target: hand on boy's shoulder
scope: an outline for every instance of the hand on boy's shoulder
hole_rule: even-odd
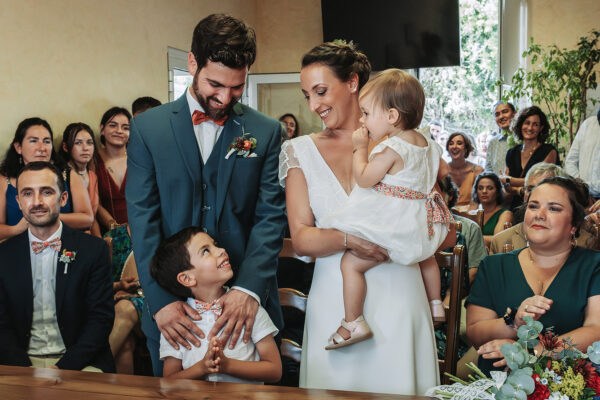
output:
[[[240,337],[242,329],[245,328],[242,342],[247,343],[251,338],[252,331],[259,304],[253,297],[239,290],[232,289],[221,297],[220,303],[223,309],[222,313],[218,318],[208,335],[209,340],[223,329],[219,338],[222,343],[227,343],[230,337],[229,348],[233,349]]]
[[[201,343],[197,337],[204,338],[206,334],[191,320],[202,320],[200,314],[185,302],[181,301],[177,301],[167,305],[158,311],[154,316],[158,328],[165,338],[174,349],[179,350],[179,344],[191,351],[191,342],[195,347],[199,347]]]

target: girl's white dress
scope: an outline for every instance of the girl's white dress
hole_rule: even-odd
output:
[[[358,236],[387,249],[392,261],[400,264],[409,265],[423,260],[433,255],[444,240],[448,232],[448,223],[433,223],[429,230],[427,224],[427,196],[436,194],[432,190],[436,182],[441,154],[440,147],[428,139],[427,147],[420,147],[409,143],[399,137],[391,137],[378,144],[372,151],[369,158],[389,147],[400,155],[404,162],[404,169],[393,175],[386,174],[381,181],[380,189],[355,187],[349,197],[348,201],[320,221],[321,227],[332,228]],[[393,191],[408,198],[400,198],[384,193]],[[435,201],[430,197],[430,205],[436,209]],[[443,201],[439,195],[438,200]]]
[[[423,395],[427,389],[438,384],[439,377],[435,343],[430,311],[419,267],[416,263],[406,264],[386,263],[371,269],[365,274],[368,287],[364,310],[374,334],[374,338],[341,349],[326,351],[327,339],[337,328],[344,314],[340,265],[341,253],[316,259],[312,284],[308,298],[300,376],[300,387],[413,395]],[[344,206],[350,199],[322,157],[310,136],[301,136],[283,143],[280,159],[280,178],[283,185],[289,168],[300,168],[306,180],[309,196],[309,201],[317,227],[322,227],[321,222],[325,217]]]

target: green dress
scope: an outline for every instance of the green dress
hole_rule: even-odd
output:
[[[507,209],[503,208],[502,208],[492,215],[484,225],[482,231],[483,235],[494,235],[494,231],[500,216],[503,212],[507,211]]]
[[[582,248],[576,246],[571,252],[565,263],[547,289],[544,296],[554,301],[549,311],[540,317],[539,321],[544,325],[544,329],[552,328],[554,333],[561,335],[583,326],[588,298],[600,294],[600,252]],[[512,309],[519,307],[523,300],[536,295],[527,282],[523,273],[517,255],[524,249],[520,249],[504,254],[497,254],[484,258],[479,268],[467,299],[466,304],[474,304],[495,311],[498,317],[503,317],[508,307]],[[497,360],[484,360],[480,357],[479,364],[486,373],[493,368],[491,364]]]

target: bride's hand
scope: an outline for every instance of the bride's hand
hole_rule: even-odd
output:
[[[347,249],[356,256],[363,259],[372,260],[380,262],[388,261],[389,257],[387,250],[375,244],[355,236],[348,234],[347,237]]]

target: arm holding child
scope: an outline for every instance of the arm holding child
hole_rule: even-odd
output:
[[[398,161],[402,163],[402,161],[394,151],[386,147],[382,152],[375,154],[371,161],[368,161],[368,145],[369,141],[368,130],[364,126],[354,131],[352,136],[353,146],[353,165],[352,163],[354,177],[358,185],[363,188],[367,188],[375,185],[381,181],[387,173]],[[402,169],[403,166],[398,169]]]

